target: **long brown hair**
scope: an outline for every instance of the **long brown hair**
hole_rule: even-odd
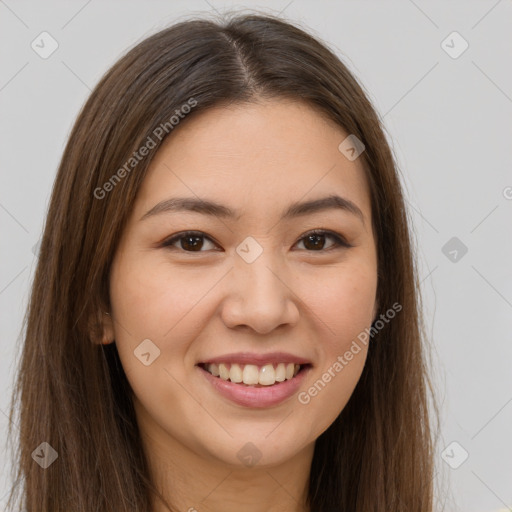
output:
[[[195,103],[188,116],[196,116],[215,105],[250,102],[257,98],[284,98],[305,101],[366,145],[361,156],[370,188],[374,232],[377,240],[379,313],[384,313],[397,302],[403,309],[370,341],[367,362],[351,399],[333,424],[316,441],[311,470],[308,499],[312,512],[429,512],[433,510],[434,444],[429,394],[434,395],[430,377],[413,240],[397,167],[379,118],[361,86],[331,49],[298,27],[269,15],[235,15],[222,20],[195,19],[181,22],[148,37],[124,55],[101,79],[79,114],[66,147],[56,176],[23,330],[24,343],[11,410],[11,424],[19,427],[16,455],[16,481],[8,503],[12,507],[19,497],[27,512],[150,511],[154,492],[137,426],[130,389],[114,344],[104,345],[91,342],[101,336],[101,315],[109,309],[108,277],[114,253],[146,170],[165,137],[154,137],[156,127],[166,126],[165,135],[173,133],[168,120],[184,105]],[[44,441],[57,451],[58,460],[43,470],[31,455]],[[156,145],[134,164],[130,159],[150,138]]]

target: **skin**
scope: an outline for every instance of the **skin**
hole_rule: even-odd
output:
[[[209,358],[233,352],[263,353],[280,350],[307,358],[314,365],[299,391],[306,391],[349,349],[356,336],[370,326],[376,314],[377,265],[376,244],[371,227],[371,202],[361,160],[349,161],[337,148],[348,134],[304,103],[268,99],[260,102],[213,109],[182,121],[154,157],[113,261],[110,278],[111,315],[105,319],[104,343],[114,340],[133,392],[137,419],[154,480],[177,511],[256,512],[308,511],[305,501],[315,440],[326,430],[345,407],[360,377],[368,350],[362,343],[360,352],[306,405],[299,402],[296,395],[276,406],[260,409],[238,406],[217,393],[195,365]],[[194,212],[170,212],[139,219],[160,201],[177,196],[208,198],[241,212],[239,219],[226,219]],[[318,199],[334,193],[353,201],[363,213],[364,222],[353,214],[335,208],[284,221],[280,215],[291,202]],[[335,247],[334,239],[320,237],[319,250],[303,239],[308,231],[321,228],[341,234],[352,247]],[[204,232],[203,247],[194,253],[184,239],[175,242],[173,247],[161,247],[173,234],[188,230]],[[235,248],[249,235],[262,246],[263,253],[250,265],[239,256]],[[147,367],[134,354],[135,348],[148,338],[160,349],[160,355]],[[261,457],[255,466],[247,467],[236,455],[247,442],[253,443]],[[162,512],[168,509],[156,499],[152,512]]]

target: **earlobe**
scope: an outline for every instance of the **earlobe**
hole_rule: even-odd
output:
[[[89,331],[91,341],[95,344],[101,345],[111,344],[114,340],[114,332],[112,319],[109,313],[100,310],[95,316],[96,316],[95,320],[91,320]]]
[[[103,331],[101,343],[105,345],[114,342],[114,335],[113,322],[111,317],[108,312],[103,312],[102,324],[103,326]]]

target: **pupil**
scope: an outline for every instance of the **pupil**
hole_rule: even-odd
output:
[[[326,235],[316,234],[312,234],[314,235],[310,235],[306,238],[305,245],[308,249],[312,247],[308,247],[308,241],[313,242],[313,247],[311,248],[319,248],[321,249],[323,245],[323,237]],[[316,239],[316,242],[313,241]]]
[[[182,242],[182,247],[187,250],[192,249],[190,250],[201,249],[202,245],[202,242],[197,242],[198,241],[196,240],[201,240],[202,237],[195,235],[190,235],[192,236],[187,236],[182,239],[183,243]],[[190,242],[193,240],[197,241],[195,242]]]

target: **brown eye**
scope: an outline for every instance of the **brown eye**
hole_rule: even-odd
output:
[[[162,245],[164,247],[180,249],[186,252],[204,252],[202,250],[205,244],[204,240],[208,240],[212,245],[214,245],[212,241],[204,234],[200,232],[183,232],[185,233],[180,233],[166,240]],[[175,246],[179,243],[178,247]]]
[[[211,239],[202,232],[190,231],[177,234],[163,242],[162,246],[172,250],[176,249],[186,252],[205,252],[209,250],[216,250],[218,247]],[[343,237],[333,232],[324,230],[315,230],[308,233],[300,239],[298,243],[303,243],[306,251],[313,252],[321,252],[343,247],[348,248],[352,246],[345,241]],[[332,240],[331,244],[326,247],[326,239]],[[208,248],[208,243],[212,245]]]
[[[329,231],[321,230],[316,230],[306,234],[300,241],[308,251],[317,251],[330,250],[339,247],[352,247],[342,237],[335,233]],[[325,240],[329,238],[335,242],[326,249],[325,246]]]

